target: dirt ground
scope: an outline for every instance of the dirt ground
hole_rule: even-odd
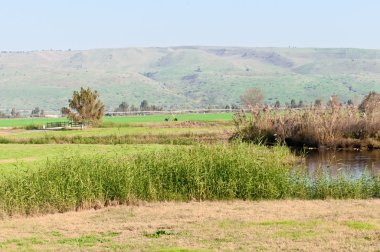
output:
[[[23,251],[50,251],[102,251],[106,250],[117,251],[343,251],[380,251],[380,200],[337,200],[315,201],[286,200],[282,201],[272,201],[190,202],[141,203],[137,206],[119,206],[87,211],[73,212],[33,217],[17,217],[0,220],[0,250]]]

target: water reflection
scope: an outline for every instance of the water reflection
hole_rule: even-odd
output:
[[[347,174],[360,175],[363,171],[367,170],[373,175],[380,174],[380,150],[375,150],[373,151],[310,151],[306,154],[305,161],[307,167],[310,175],[314,174],[316,170],[321,169],[327,172],[333,176],[342,171]]]

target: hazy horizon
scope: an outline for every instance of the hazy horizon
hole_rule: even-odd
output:
[[[184,0],[172,1],[168,0],[154,1],[150,0],[132,1],[111,0],[106,2],[85,0],[79,1],[52,2],[44,0],[29,1],[17,0],[3,3],[0,12],[0,28],[2,36],[0,43],[0,50],[5,51],[66,50],[81,50],[140,47],[172,47],[195,46],[233,47],[320,48],[347,48],[380,49],[380,34],[376,32],[380,17],[377,13],[380,8],[380,2],[372,0],[362,1],[308,1],[292,0],[281,2],[276,1],[216,0],[203,1],[199,0]]]
[[[192,48],[190,47],[199,48],[245,48],[250,49],[248,48],[267,49],[265,48],[272,49],[270,48],[277,49],[347,49],[370,50],[380,50],[380,48],[374,48],[352,47],[288,47],[282,46],[284,47],[278,46],[244,46],[224,45],[220,45],[216,46],[212,45],[171,45],[167,46],[136,46],[114,47],[100,47],[96,48],[76,49],[70,49],[72,48],[64,49],[45,49],[23,50],[3,50],[1,51],[13,53],[12,52],[18,53],[16,52],[35,52],[58,51],[80,51],[103,50],[111,50],[124,49],[143,48],[147,49],[154,48]]]

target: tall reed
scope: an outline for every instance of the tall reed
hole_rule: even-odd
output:
[[[235,115],[235,121],[236,129],[231,139],[239,139],[250,142],[259,142],[268,144],[285,143],[290,146],[300,147],[304,146],[311,147],[353,148],[380,148],[380,116],[362,113],[359,109],[352,106],[338,106],[325,108],[317,107],[309,107],[298,110],[290,109],[286,109],[282,111],[275,109],[265,109],[261,110],[257,108],[252,109],[249,118],[244,111]]]
[[[130,157],[118,155],[101,157],[97,156],[83,156],[75,157],[71,156],[55,160],[49,160],[45,167],[35,170],[4,175],[0,180],[0,211],[6,215],[23,214],[37,214],[66,211],[106,205],[116,202],[123,204],[140,200],[144,201],[189,200],[219,200],[242,199],[247,200],[292,198],[311,199],[338,198],[371,198],[380,196],[380,181],[378,177],[364,176],[353,178],[343,176],[334,178],[329,178],[322,174],[310,178],[306,173],[293,169],[295,158],[286,147],[277,146],[270,148],[246,144],[233,144],[231,145],[200,145],[184,147],[169,148],[162,151],[140,154]]]

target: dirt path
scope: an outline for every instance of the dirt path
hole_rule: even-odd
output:
[[[130,250],[137,251],[146,250],[153,251],[183,249],[199,250],[262,251],[296,250],[301,251],[375,251],[380,249],[380,200],[324,201],[292,201],[271,201],[253,202],[235,201],[231,202],[149,203],[138,206],[126,206],[110,207],[105,209],[49,215],[38,217],[7,219],[0,221],[0,250],[96,250]]]
[[[18,133],[24,132],[25,130],[18,129],[6,128],[0,128],[0,136],[7,136]]]

